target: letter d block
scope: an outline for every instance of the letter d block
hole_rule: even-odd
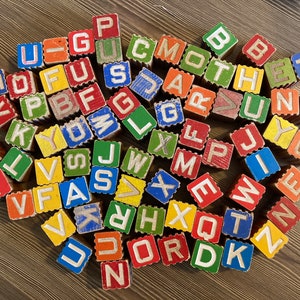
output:
[[[64,169],[63,167],[64,172],[64,176],[69,177],[74,177],[78,176],[89,175],[90,173],[90,150],[87,148],[78,148],[76,149],[68,149],[64,151],[63,159]]]
[[[121,62],[116,62],[105,64],[103,66],[103,70],[105,86],[110,89],[114,89],[127,86],[131,84],[131,74],[129,61],[119,61]]]
[[[18,116],[13,105],[12,104],[5,95],[0,95],[0,128],[7,124],[12,120]]]
[[[69,270],[75,273],[76,274],[80,274],[83,270],[92,254],[92,249],[91,249],[82,243],[71,237],[70,237],[63,248],[58,257],[57,262]]]
[[[12,186],[11,186],[7,177],[3,171],[3,170],[0,169],[0,183],[1,181],[0,190],[0,197],[3,197],[12,191]]]
[[[38,42],[33,42],[35,43],[26,43],[18,44],[17,47],[18,64],[18,68],[22,69],[41,68],[44,66],[43,59],[43,50],[42,43]]]
[[[271,90],[271,111],[272,115],[284,115],[282,116],[289,115],[299,115],[299,91],[295,89],[289,88],[282,88],[278,89],[276,88]]]
[[[69,52],[71,56],[74,56],[87,55],[95,53],[94,36],[93,30],[91,29],[86,29],[82,30],[74,31],[68,33],[68,40]]]

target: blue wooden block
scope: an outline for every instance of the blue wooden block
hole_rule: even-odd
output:
[[[23,69],[39,68],[43,67],[44,63],[43,62],[43,50],[42,43],[40,42],[33,42],[35,43],[30,43],[18,44],[17,47],[18,64],[18,68]]]
[[[300,78],[300,53],[297,53],[291,56],[291,61],[293,65],[293,67],[297,76],[297,78]]]
[[[253,254],[254,249],[254,245],[235,240],[227,239],[225,243],[222,260],[221,263],[224,267],[233,269],[245,272],[249,270],[251,265]]]
[[[93,166],[91,172],[90,179],[89,188],[92,193],[109,194],[114,194],[116,190],[117,186],[118,178],[118,173],[119,169],[117,168],[108,167],[102,166]]]
[[[158,76],[147,68],[143,68],[136,77],[135,79],[130,86],[130,89],[147,101],[150,101],[155,97],[164,81]]]
[[[222,231],[223,234],[242,239],[248,239],[250,236],[253,223],[253,213],[246,212],[239,210],[227,208],[225,212],[224,217]]]
[[[165,204],[169,202],[169,201],[173,196],[176,192],[180,185],[180,182],[175,178],[164,170],[160,169],[148,184],[146,188],[146,192],[162,203]]]
[[[247,156],[245,159],[246,164],[253,176],[256,181],[259,181],[277,172],[281,169],[276,159],[268,146],[263,148]]]
[[[181,103],[180,98],[175,98],[177,99],[172,99],[155,103],[154,104],[155,111],[158,124],[161,127],[170,126],[183,123],[184,119],[184,116]]]
[[[86,246],[72,237],[70,237],[58,257],[57,262],[69,270],[77,274],[81,273],[88,261],[93,252],[90,248]]]
[[[0,69],[0,95],[3,95],[7,93],[8,92],[5,76],[5,71],[2,69]]]
[[[115,88],[127,86],[131,84],[131,74],[130,65],[129,61],[120,61],[122,62],[117,62],[105,64],[103,66],[103,70],[105,86],[110,89]]]
[[[70,209],[70,208],[85,204],[91,201],[91,196],[88,189],[86,178],[83,176],[71,180],[62,182],[59,184],[59,188],[63,204],[66,209]]]

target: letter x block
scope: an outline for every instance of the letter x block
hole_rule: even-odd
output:
[[[278,89],[276,88],[271,90],[271,112],[274,116],[275,114],[280,115],[299,115],[299,92],[297,89],[289,88],[282,88]]]
[[[87,148],[78,148],[76,149],[66,149],[64,152],[63,159],[64,169],[63,167],[64,172],[64,176],[69,177],[74,177],[78,176],[89,175],[90,173],[90,150]]]
[[[12,187],[9,181],[7,176],[5,174],[1,168],[0,171],[0,180],[1,184],[0,189],[0,195],[1,199],[3,197],[12,191]]]
[[[0,95],[0,128],[7,124],[12,120],[18,116],[15,110],[14,106],[8,99],[5,95]]]

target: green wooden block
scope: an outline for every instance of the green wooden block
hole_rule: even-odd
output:
[[[211,50],[214,53],[220,58],[226,54],[231,49],[237,44],[238,40],[229,30],[224,24],[220,22],[208,32],[202,38],[204,42]]]
[[[19,149],[15,147],[13,147],[9,149],[9,150],[0,162],[0,167],[4,172],[17,181],[20,182],[23,180],[29,171],[31,166],[32,166],[33,161],[31,157]]]
[[[154,128],[158,125],[156,121],[151,114],[147,111],[145,107],[141,105],[129,115],[122,121],[124,126],[129,130],[134,137],[138,140],[142,139],[145,136]]]
[[[121,38],[119,37],[113,37],[115,38],[110,38],[98,40],[95,41],[96,57],[98,65],[99,64],[110,63],[114,62],[121,61],[123,60],[122,49]]]
[[[135,226],[135,231],[138,232],[156,235],[162,235],[164,230],[165,210],[166,209],[161,208],[143,205],[142,205],[138,207],[137,216]]]
[[[113,167],[119,167],[121,151],[121,142],[111,141],[100,140],[96,140],[95,139],[93,148],[92,165],[102,166]]]
[[[68,149],[64,151],[63,161],[64,165],[64,175],[67,177],[73,177],[78,176],[89,175],[90,173],[90,150],[87,148],[77,148],[75,149]]]
[[[156,156],[161,156],[161,157],[170,159],[173,158],[176,149],[178,138],[178,134],[173,134],[175,133],[159,130],[154,129],[151,134],[150,140],[148,146],[147,152],[148,152]]]
[[[108,228],[116,230],[123,233],[128,234],[130,231],[134,218],[137,209],[129,205],[116,201],[110,201],[110,203],[104,219],[104,226]]]
[[[37,127],[31,124],[22,121],[17,119],[13,119],[7,132],[5,138],[5,140],[7,143],[22,149],[26,151],[28,150],[32,150],[33,146],[34,136],[37,130]]]
[[[153,156],[143,152],[143,151],[137,149],[132,147],[129,147],[122,162],[121,169],[123,171],[138,178],[143,179],[145,178],[149,170],[153,160]]]
[[[291,84],[297,81],[297,79],[291,62],[289,58],[282,58],[284,59],[279,59],[275,61],[268,62],[264,65],[265,73],[269,83],[271,89],[274,88],[279,87],[283,87],[287,85]]]
[[[183,70],[184,70],[190,73],[200,76],[204,73],[206,67],[211,57],[211,53],[206,50],[196,46],[192,45],[188,45],[183,56],[179,67]]]
[[[220,264],[222,257],[223,251],[223,247],[216,244],[211,243],[201,240],[196,240],[190,264],[191,264],[192,267],[212,273],[217,273],[219,269]]]
[[[260,123],[264,123],[265,122],[268,115],[269,108],[271,103],[271,99],[255,94],[245,92],[241,105],[239,113],[239,116],[242,118]]]
[[[204,77],[205,80],[213,84],[215,84],[224,88],[228,88],[234,75],[236,68],[236,66],[228,62],[213,57],[209,63],[205,72]]]

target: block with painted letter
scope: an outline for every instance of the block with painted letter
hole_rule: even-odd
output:
[[[106,87],[109,89],[116,89],[122,87],[129,86],[131,83],[131,70],[129,61],[116,61],[118,62],[106,63],[103,65],[103,69],[104,81]]]
[[[276,114],[281,116],[281,115],[285,116],[290,115],[299,115],[299,92],[297,89],[289,88],[276,88],[271,90],[271,112],[274,116]]]
[[[8,177],[7,177],[2,169],[0,169],[0,179],[1,183],[0,188],[0,198],[1,198],[10,193],[13,189],[11,183],[9,181]]]
[[[298,130],[296,134],[294,136],[287,150],[288,153],[297,159],[299,159],[300,157],[300,131]]]
[[[94,33],[92,29],[82,29],[84,30],[72,31],[68,33],[68,38],[69,54],[73,57],[89,55],[95,53]]]
[[[160,257],[157,245],[155,239],[153,235],[145,235],[145,236],[135,239],[132,240],[127,242],[127,246],[133,267],[138,268],[142,267],[156,263],[160,261]]]
[[[93,150],[92,161],[92,165],[97,166],[118,167],[119,167],[121,151],[121,146],[122,146],[121,142],[114,141],[96,140],[94,141]]]
[[[9,92],[8,91],[6,80],[6,76],[7,74],[4,69],[0,69],[0,95],[5,95]]]
[[[162,262],[165,266],[175,265],[175,264],[183,262],[189,260],[190,256],[190,254],[185,235],[182,231],[182,233],[178,233],[173,235],[164,236],[161,238],[157,240],[157,242]]]
[[[54,245],[54,246],[58,246],[71,236],[76,232],[76,227],[71,219],[63,209],[60,209],[55,213],[41,225],[42,230],[43,230]]]
[[[217,200],[223,196],[223,193],[219,187],[217,183],[208,172],[198,177],[198,178],[187,185],[187,189],[197,204],[200,208],[204,208]]]
[[[68,48],[68,41],[67,37],[53,37],[55,38],[44,39],[43,42],[43,48],[44,62],[46,65],[50,65],[69,62],[70,60]]]
[[[34,42],[32,43],[25,43],[19,44],[18,43],[17,48],[18,68],[23,69],[32,69],[41,68],[44,66],[43,55],[43,46],[41,42]]]
[[[100,65],[110,63],[121,61],[123,60],[122,48],[121,37],[111,37],[113,38],[108,38],[95,41],[95,47],[97,63]]]
[[[93,16],[92,18],[92,22],[94,35],[94,39],[96,40],[105,39],[113,37],[117,37],[120,36],[119,19],[118,14],[114,13],[110,14],[108,14]]]
[[[298,79],[300,76],[300,53],[296,53],[291,56],[291,60],[295,73]]]
[[[58,257],[57,260],[58,263],[76,274],[80,274],[83,270],[84,268],[87,264],[92,254],[92,249],[73,237],[69,237]]]
[[[74,149],[67,149],[64,151],[63,158],[63,166],[64,176],[67,177],[71,177],[89,175],[90,173],[90,149],[88,148],[78,148]]]
[[[288,237],[283,233],[269,220],[267,222],[263,224],[263,225],[258,231],[254,233],[250,239],[250,240],[254,245],[259,250],[268,258],[270,259],[274,257],[284,246],[284,245],[288,243]]]
[[[12,102],[11,103],[5,95],[0,95],[0,129],[3,128],[9,124],[14,118],[18,117],[18,115]]]

